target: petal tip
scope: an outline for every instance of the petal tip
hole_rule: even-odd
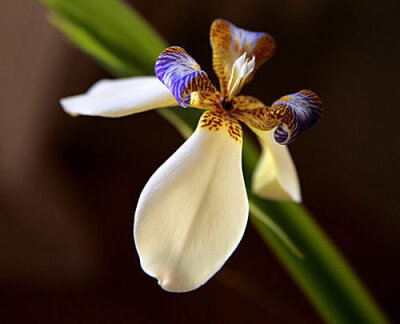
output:
[[[158,284],[164,291],[174,293],[184,293],[189,292],[195,290],[201,286],[190,287],[190,288],[174,283],[174,281],[167,277],[163,278],[157,278],[158,280]]]
[[[60,99],[60,104],[62,107],[65,113],[66,113],[72,117],[76,117],[80,116],[80,114],[76,112],[72,109],[70,103],[69,105],[70,99],[71,98],[67,97],[65,98]]]
[[[281,201],[292,202],[300,204],[302,202],[301,193],[295,193],[287,191],[286,189],[282,187],[282,184],[278,183],[269,183],[268,185],[264,186],[257,185],[253,185],[252,188],[253,192],[258,196],[265,199]]]
[[[294,193],[289,193],[289,194],[291,197],[293,202],[298,203],[296,204],[300,204],[302,203],[302,199],[301,192],[300,192],[293,194]]]
[[[164,278],[160,277],[156,279],[158,279],[158,285],[164,290],[168,292],[179,292],[175,289],[171,289],[171,280],[167,277]]]

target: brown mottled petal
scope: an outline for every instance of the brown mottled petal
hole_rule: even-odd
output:
[[[232,103],[233,107],[232,115],[239,120],[250,126],[258,129],[264,131],[270,130],[277,126],[279,122],[275,120],[268,117],[269,107],[265,105],[259,100],[253,97],[247,96],[238,96],[233,99]]]
[[[201,92],[195,92],[191,94],[191,100],[190,105],[196,108],[201,109],[208,109],[212,110],[219,109],[217,108],[222,109],[222,107],[220,101],[221,94],[217,91],[215,93]]]
[[[275,42],[271,35],[260,32],[251,32],[237,27],[225,20],[217,19],[212,23],[210,31],[210,39],[213,51],[213,67],[215,72],[220,80],[220,89],[224,97],[227,93],[227,88],[233,64],[242,54],[246,52],[249,59],[255,56],[255,70],[273,55],[275,48]],[[251,81],[250,77],[247,81]]]
[[[198,127],[212,132],[223,132],[229,135],[231,139],[241,144],[243,135],[242,127],[237,120],[233,118],[228,114],[224,112],[218,111],[209,111],[204,113],[201,118]]]

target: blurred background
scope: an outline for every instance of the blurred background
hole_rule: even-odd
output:
[[[142,272],[132,239],[133,213],[141,190],[149,177],[183,142],[177,131],[153,111],[119,119],[108,119],[84,117],[72,118],[64,113],[58,103],[59,98],[84,92],[97,80],[108,76],[92,59],[68,44],[63,35],[47,22],[45,8],[37,1],[1,0],[0,5],[0,278],[0,322],[15,323],[28,320],[34,323],[85,323],[226,322],[239,323],[266,320],[271,323],[321,323],[319,317],[269,249],[249,225],[241,245],[220,272],[205,286],[189,294],[173,294],[162,291],[154,280]],[[213,78],[208,34],[210,24],[216,18],[224,18],[245,29],[269,32],[277,41],[276,55],[259,70],[253,82],[244,89],[244,93],[256,96],[268,104],[283,95],[305,88],[314,90],[324,101],[325,113],[322,123],[290,146],[301,180],[304,202],[319,223],[346,257],[392,320],[400,321],[398,302],[400,298],[400,206],[398,194],[400,152],[398,95],[399,91],[399,1],[271,0],[233,0],[192,2],[177,0],[151,2],[136,0],[130,2],[172,44],[183,46]]]

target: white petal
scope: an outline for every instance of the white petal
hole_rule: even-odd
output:
[[[60,101],[62,106],[67,113],[74,116],[83,115],[109,117],[119,117],[158,108],[178,105],[170,91],[154,76],[148,76],[146,77],[136,77],[123,79],[109,80],[101,80],[94,84],[85,94],[64,98]]]
[[[253,191],[258,195],[264,198],[278,200],[291,200],[297,202],[301,202],[301,194],[299,182],[295,166],[290,155],[290,153],[286,145],[281,145],[275,142],[273,135],[273,131],[260,131],[252,128],[254,132],[258,135],[262,148],[261,156],[253,176],[252,187]]]
[[[243,235],[248,217],[248,201],[242,172],[241,157],[241,143],[232,139],[224,126],[217,131],[198,127],[195,132],[151,177],[140,196],[135,216],[134,233],[135,242],[143,270],[151,276],[157,278],[163,289],[175,292],[183,292],[195,289],[202,285],[219,270],[238,245]]]
[[[255,56],[251,60],[246,57],[247,53],[246,52],[236,60],[232,68],[230,79],[228,85],[228,92],[229,98],[231,98],[240,92],[240,91],[253,71],[255,67]]]

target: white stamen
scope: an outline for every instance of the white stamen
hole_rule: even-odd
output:
[[[246,81],[255,68],[255,57],[253,56],[251,60],[245,56],[248,54],[246,52],[237,59],[233,65],[231,74],[230,79],[228,85],[228,100],[232,99],[236,94],[240,92]]]

